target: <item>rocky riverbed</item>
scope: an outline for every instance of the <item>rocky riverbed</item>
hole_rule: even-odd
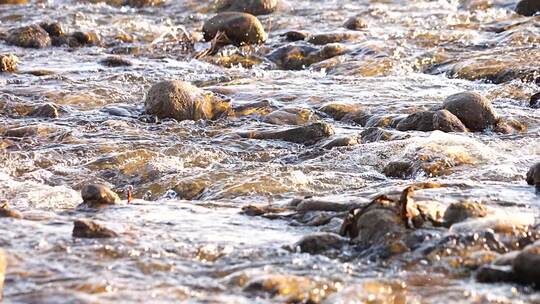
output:
[[[534,303],[540,301],[540,55],[540,6],[533,0],[352,1],[232,0],[201,1],[147,0],[0,0],[0,299],[7,303],[401,303]]]

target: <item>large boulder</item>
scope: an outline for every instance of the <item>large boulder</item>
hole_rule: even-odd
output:
[[[83,187],[81,191],[81,196],[83,200],[81,207],[98,208],[105,207],[111,205],[119,204],[121,200],[118,195],[106,186],[99,184],[88,184]]]
[[[37,25],[32,25],[14,29],[9,32],[6,41],[9,44],[25,48],[43,48],[51,46],[51,40],[49,34],[41,27]]]
[[[278,5],[278,0],[222,0],[218,2],[218,11],[224,11],[239,12],[248,13],[254,15],[264,15],[273,13],[277,9]]]
[[[515,10],[517,14],[527,16],[532,16],[540,12],[540,1],[536,0],[522,0],[517,3]]]
[[[218,34],[225,35],[219,39],[221,44],[232,44],[237,46],[262,44],[266,41],[267,35],[260,21],[254,16],[248,13],[232,12],[224,12],[216,15],[205,22],[203,27],[204,37],[205,41],[210,41],[215,38]]]
[[[474,132],[478,131],[482,131],[496,123],[497,119],[497,115],[489,100],[477,93],[473,92],[464,92],[449,96],[443,103],[443,108],[455,115],[467,128]]]
[[[527,183],[530,185],[535,185],[538,187],[540,187],[540,163],[538,163],[533,166],[530,169],[527,174],[526,179]]]
[[[211,120],[219,118],[226,115],[230,109],[230,103],[222,100],[211,93],[207,93],[196,87],[186,82],[177,80],[165,81],[154,84],[150,89],[147,94],[145,102],[145,111],[147,114],[154,115],[160,118],[172,118],[180,121],[185,120]]]

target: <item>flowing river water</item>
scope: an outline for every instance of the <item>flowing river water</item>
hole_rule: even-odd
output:
[[[419,196],[445,206],[463,199],[481,201],[509,222],[534,223],[539,219],[539,197],[523,178],[529,167],[540,159],[540,111],[529,106],[529,97],[540,89],[533,79],[498,79],[499,71],[539,71],[540,17],[525,17],[514,14],[515,1],[401,0],[303,0],[283,2],[275,13],[259,17],[270,37],[264,45],[241,49],[242,56],[259,59],[227,65],[216,61],[220,54],[196,59],[194,53],[208,45],[197,41],[203,22],[214,14],[208,1],[167,1],[157,6],[134,8],[113,3],[66,0],[33,0],[23,5],[0,5],[0,31],[44,21],[60,21],[67,31],[95,31],[105,43],[97,47],[26,49],[0,43],[0,52],[19,56],[18,72],[0,74],[0,198],[24,215],[24,219],[0,218],[0,246],[9,256],[3,300],[7,303],[153,303],[176,302],[203,303],[451,303],[524,303],[540,301],[540,295],[531,289],[510,283],[486,284],[475,281],[473,263],[498,253],[482,248],[427,257],[415,251],[382,259],[367,257],[351,246],[323,255],[286,250],[303,236],[318,231],[333,231],[333,220],[319,226],[284,217],[252,217],[240,212],[248,205],[286,206],[292,199],[310,196],[335,202],[366,203],[376,195],[400,191],[412,183],[429,181],[446,186],[419,191]],[[401,116],[440,105],[447,96],[464,91],[476,91],[490,99],[499,115],[522,123],[527,129],[505,135],[488,130],[480,133],[404,132],[394,141],[362,141],[356,145],[326,149],[276,140],[246,139],[231,135],[241,131],[284,128],[321,119],[333,125],[338,136],[360,135],[367,127],[328,118],[316,110],[330,102],[358,104],[381,117]],[[145,95],[152,83],[173,79],[188,81],[201,88],[223,94],[237,105],[264,101],[299,114],[296,121],[265,120],[262,114],[209,121],[150,121],[141,118]],[[279,69],[261,56],[287,43],[281,35],[289,30],[304,30],[311,33],[346,32],[344,20],[359,14],[369,25],[342,44],[349,52],[300,70]],[[89,182],[104,182],[124,198],[126,186],[133,185],[135,201],[98,212],[76,211],[82,185]],[[443,163],[444,171],[434,175],[420,171],[406,178],[387,178],[382,172],[387,162],[407,160]],[[116,239],[75,239],[71,234],[75,218],[101,219],[121,235]],[[51,102],[62,110],[55,119],[27,116],[24,109]],[[107,67],[98,62],[115,52],[133,64],[125,67]],[[224,52],[238,51],[233,46]]]

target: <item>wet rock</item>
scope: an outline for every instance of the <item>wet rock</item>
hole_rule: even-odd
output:
[[[311,110],[303,108],[285,108],[275,111],[274,111],[265,116],[262,120],[267,123],[279,125],[303,125],[317,120],[314,114]]]
[[[487,208],[481,203],[469,201],[463,201],[456,203],[452,203],[446,210],[443,217],[443,221],[449,226],[450,226],[456,223],[464,221],[470,218],[478,218],[487,216]]]
[[[520,0],[516,6],[515,10],[518,14],[526,16],[532,16],[540,12],[540,2],[536,0]]]
[[[370,114],[362,110],[358,110],[347,114],[343,117],[341,121],[343,122],[352,123],[362,126],[366,126],[373,116],[373,115]]]
[[[172,118],[179,121],[186,120],[211,120],[226,116],[231,107],[229,103],[186,82],[175,80],[170,81],[165,81],[154,84],[150,89],[147,94],[145,102],[145,111],[147,114],[154,115],[160,118]]]
[[[264,15],[273,13],[277,8],[278,4],[278,0],[221,0],[218,7],[218,11],[227,11],[248,13],[254,15]]]
[[[358,16],[353,16],[346,20],[345,24],[344,22],[344,27],[350,30],[361,30],[367,28],[368,26],[367,22],[362,18]]]
[[[5,277],[7,266],[7,260],[5,252],[0,248],[0,301],[2,301],[3,297],[3,289],[4,285]]]
[[[285,130],[277,131],[255,131],[242,133],[238,133],[241,137],[253,139],[264,139],[281,140],[300,144],[309,145],[315,144],[322,139],[329,137],[335,134],[334,128],[329,124],[321,122],[317,122],[306,126],[303,126]]]
[[[538,163],[536,164],[530,168],[526,176],[526,182],[530,185],[535,185],[538,187],[540,187],[540,163]]]
[[[251,115],[258,115],[262,116],[267,115],[272,112],[278,109],[278,107],[274,105],[270,102],[265,100],[265,101],[243,104],[233,104],[233,114],[237,117],[241,117]]]
[[[0,55],[0,72],[12,72],[16,71],[19,60],[17,56],[10,54],[6,54],[4,55]]]
[[[409,134],[388,130],[376,127],[371,127],[361,132],[360,136],[363,143],[375,142],[380,141],[385,141],[400,140],[405,139],[410,137]]]
[[[22,213],[16,210],[10,209],[7,203],[0,203],[0,218],[4,217],[5,218],[11,218],[22,219],[23,217]],[[1,288],[0,290],[1,292]]]
[[[51,46],[51,40],[49,34],[41,27],[37,25],[30,25],[9,31],[6,41],[9,44],[25,48],[43,48]]]
[[[316,199],[309,198],[307,199],[303,199],[297,204],[295,208],[297,212],[322,211],[341,212],[350,210],[354,206],[350,204],[333,202],[320,200]]]
[[[99,61],[99,63],[105,66],[110,67],[114,67],[131,66],[132,64],[130,61],[119,56],[109,56]]]
[[[498,118],[493,128],[493,132],[503,134],[517,134],[525,132],[527,130],[527,126],[526,126],[518,121],[512,119],[508,119]]]
[[[400,122],[397,126],[397,130],[402,131],[408,131],[413,130],[422,131],[426,132],[434,130],[433,123],[433,118],[436,113],[429,111],[420,112],[414,113],[408,116],[404,119],[400,121]]]
[[[394,161],[389,163],[385,166],[383,170],[383,174],[388,177],[399,178],[407,178],[414,174],[414,168],[412,163],[407,161]]]
[[[493,283],[508,282],[513,281],[514,275],[510,266],[484,265],[477,270],[476,275],[476,281],[483,283]]]
[[[267,38],[267,35],[261,23],[255,16],[246,13],[230,12],[223,12],[211,18],[205,22],[203,27],[204,37],[205,41],[210,41],[216,37],[219,33],[222,36],[217,38],[222,45],[231,44],[238,46],[245,45],[261,44],[265,42]]]
[[[342,120],[345,115],[359,111],[361,108],[361,106],[357,104],[347,104],[335,103],[331,103],[323,106],[318,109],[320,111],[324,113],[325,113],[331,117],[336,120]]]
[[[350,215],[345,219],[339,235],[351,237],[351,242],[364,247],[368,247],[375,245],[387,243],[387,241],[405,232],[405,226],[399,215],[398,205],[393,201],[384,196],[377,198],[372,202],[361,209],[351,210]]]
[[[453,114],[447,110],[438,110],[433,117],[433,126],[434,130],[439,130],[445,132],[467,132],[466,126]]]
[[[190,200],[197,199],[204,191],[208,185],[208,182],[201,180],[192,179],[194,180],[186,180],[181,182],[176,185],[173,189],[176,193],[180,199]]]
[[[253,294],[253,296],[262,298],[275,297],[281,302],[286,303],[320,303],[324,297],[336,291],[335,287],[331,284],[327,282],[321,282],[312,280],[306,277],[287,275],[271,274],[256,277],[248,280],[243,289],[245,292]]]
[[[83,32],[77,31],[79,32],[75,32],[68,38],[67,42],[70,47],[96,46],[100,44],[101,40],[98,34],[94,32]]]
[[[530,101],[530,106],[533,108],[540,108],[540,92],[531,96]]]
[[[53,132],[55,128],[50,126],[44,125],[32,125],[30,126],[17,127],[9,129],[4,132],[4,136],[21,138],[25,137],[44,136],[48,135]]]
[[[344,136],[332,139],[332,140],[326,143],[321,147],[324,149],[332,149],[336,147],[353,146],[354,146],[360,143],[359,142],[358,137],[353,135],[354,136]]]
[[[467,128],[474,132],[478,131],[482,131],[495,123],[497,119],[497,115],[489,100],[477,93],[473,92],[464,92],[449,96],[443,103],[443,108],[455,115]]]
[[[307,39],[308,42],[315,45],[324,45],[333,43],[337,43],[347,41],[355,37],[355,36],[348,33],[325,33],[323,34],[318,34],[310,36]]]
[[[128,0],[123,3],[123,4],[131,7],[140,8],[145,7],[158,6],[164,3],[166,1],[162,0]]]
[[[305,31],[288,31],[281,35],[281,36],[285,37],[286,40],[292,42],[298,41],[302,41],[306,39],[309,35],[309,32]]]
[[[333,249],[340,249],[348,243],[347,239],[337,234],[333,233],[321,232],[309,234],[303,237],[297,242],[292,246],[294,250],[298,250],[301,252],[313,254],[317,254]]]
[[[44,22],[39,24],[39,26],[45,30],[49,35],[51,37],[60,37],[65,35],[65,32],[60,22]]]
[[[540,287],[540,267],[537,266],[540,265],[540,243],[537,242],[524,248],[516,257],[513,262],[512,268],[516,279],[523,283],[535,285],[536,287]]]
[[[300,70],[306,68],[315,63],[340,55],[346,52],[346,49],[342,45],[334,44],[327,45],[322,48],[318,48],[300,44],[290,44],[276,49],[266,57],[280,68],[290,70]]]
[[[106,227],[102,224],[97,222],[86,219],[80,219],[74,221],[74,226],[72,236],[76,238],[111,238],[118,237],[118,234],[114,231]]]
[[[83,202],[79,207],[100,208],[105,207],[111,205],[119,204],[120,200],[119,196],[109,188],[106,186],[98,184],[88,184],[83,187],[81,191]]]
[[[44,104],[37,107],[29,114],[34,117],[55,118],[59,117],[59,108],[55,105],[51,103],[48,103]]]

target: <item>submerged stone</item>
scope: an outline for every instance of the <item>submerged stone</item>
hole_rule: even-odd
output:
[[[116,232],[106,227],[102,224],[97,222],[86,219],[80,219],[74,221],[74,228],[72,234],[73,237],[78,238],[113,238],[119,236]]]
[[[350,30],[354,30],[359,31],[357,30],[362,30],[368,27],[368,25],[366,21],[362,18],[358,16],[353,16],[346,20],[345,24],[344,22],[344,27]]]
[[[335,134],[334,128],[329,124],[321,122],[317,122],[306,126],[302,126],[286,130],[270,131],[256,131],[239,133],[240,136],[251,139],[280,140],[301,144],[309,145],[314,144],[323,139],[331,136]]]
[[[477,202],[467,201],[464,201],[456,203],[452,203],[446,210],[443,217],[443,221],[449,226],[454,224],[465,220],[470,218],[474,218],[485,217],[487,214],[487,208],[482,204]]]
[[[538,267],[540,264],[540,243],[537,242],[528,246],[517,255],[513,262],[512,267],[516,280],[528,284],[534,285],[538,288],[540,288],[540,267]]]

